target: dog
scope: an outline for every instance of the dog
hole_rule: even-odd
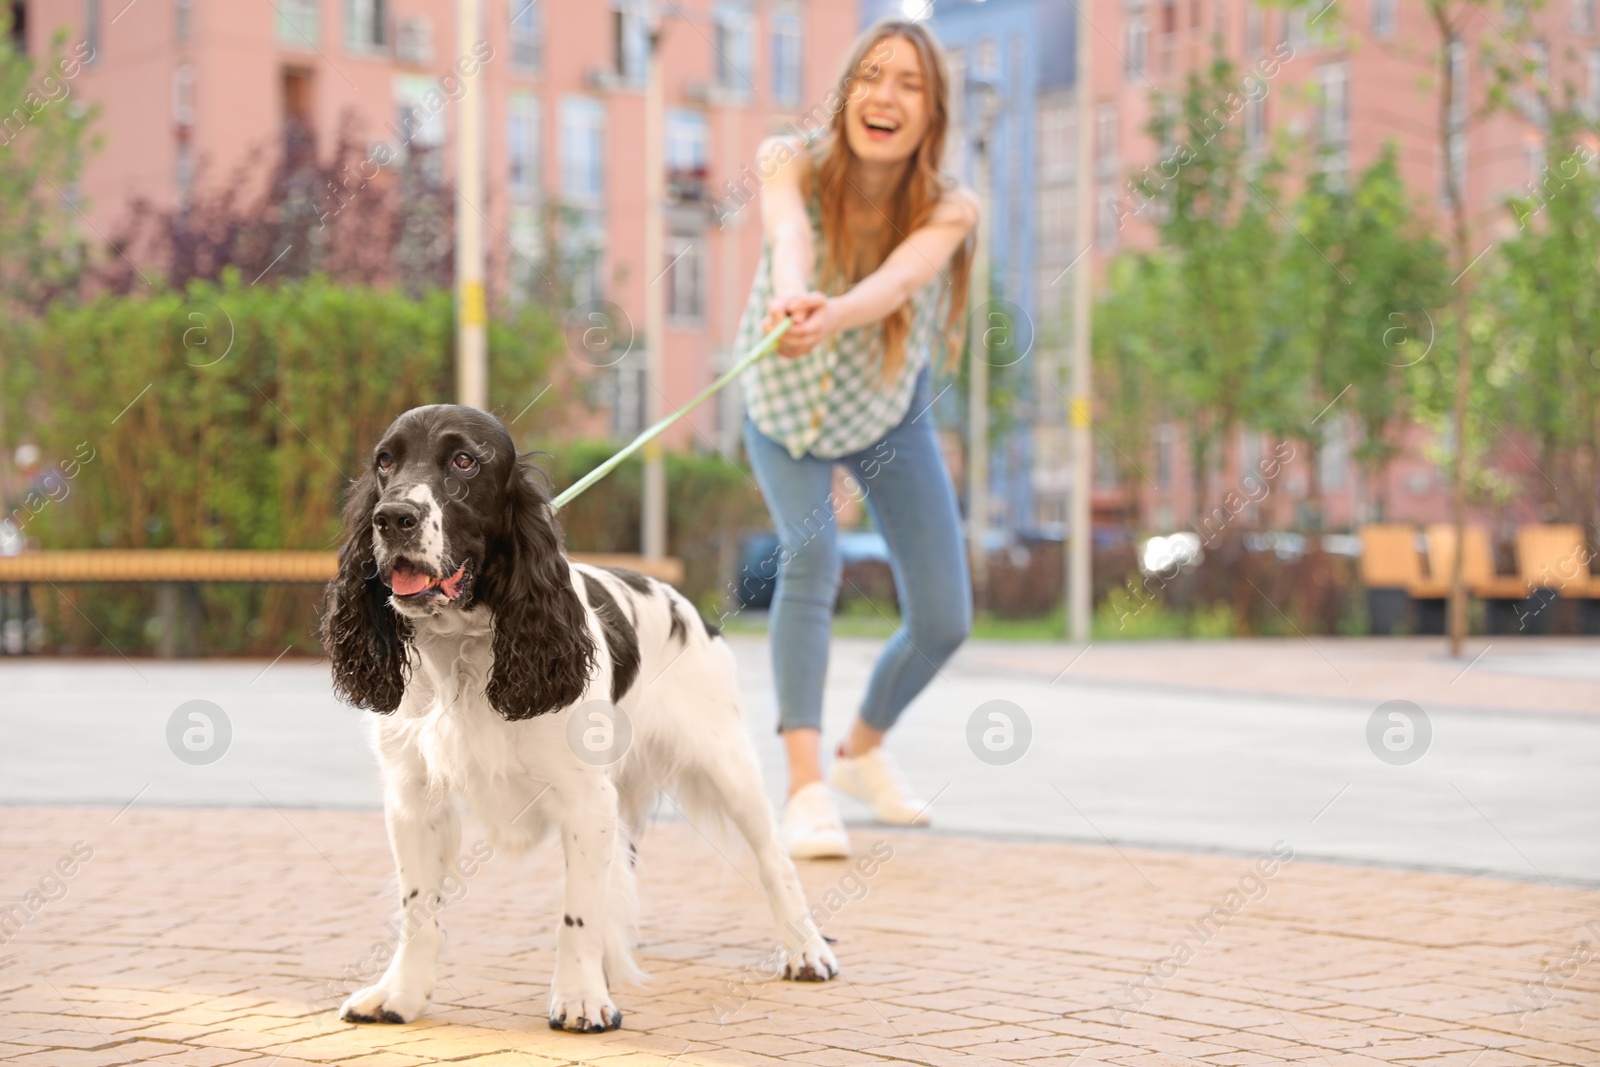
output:
[[[388,426],[348,496],[338,574],[330,584],[321,633],[338,695],[352,705],[373,711],[372,735],[383,779],[385,819],[398,873],[401,918],[397,950],[378,983],[349,995],[339,1011],[344,1021],[405,1023],[421,1016],[432,994],[441,941],[441,884],[453,874],[459,847],[458,795],[485,826],[489,845],[515,854],[529,850],[557,829],[565,859],[564,899],[548,1013],[550,1028],[589,1033],[617,1028],[623,1018],[611,996],[611,981],[641,977],[630,955],[637,907],[633,866],[648,807],[663,790],[692,817],[731,820],[751,848],[779,931],[786,978],[822,982],[838,974],[838,963],[810,913],[793,864],[785,851],[742,723],[731,652],[717,630],[672,586],[637,573],[569,561],[548,495],[498,419],[472,407],[435,405],[411,409]]]

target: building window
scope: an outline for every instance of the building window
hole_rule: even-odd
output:
[[[1397,12],[1396,7],[1396,0],[1373,0],[1373,5],[1371,11],[1371,32],[1374,37],[1380,39],[1391,39],[1395,33]]]
[[[643,0],[614,0],[613,19],[613,48],[614,70],[619,79],[630,83],[641,84],[646,80],[649,46],[649,11]]]
[[[1529,182],[1536,190],[1539,186],[1541,179],[1545,172],[1547,163],[1545,146],[1542,140],[1527,143],[1524,147],[1524,154],[1529,177]]]
[[[1119,209],[1117,192],[1110,189],[1104,189],[1099,193],[1098,202],[1096,237],[1096,245],[1104,250],[1115,246],[1117,231],[1119,227]]]
[[[1587,35],[1593,32],[1594,26],[1594,0],[1572,0],[1571,19],[1571,28],[1578,34]]]
[[[666,290],[666,308],[669,318],[677,322],[698,324],[704,315],[707,268],[706,243],[704,237],[688,235],[674,235],[669,238],[666,249],[667,262],[664,266]]]
[[[1247,99],[1244,111],[1244,141],[1246,149],[1257,149],[1266,142],[1267,117],[1265,96],[1260,98]]]
[[[979,39],[976,50],[975,74],[980,77],[998,79],[998,44],[992,36],[985,36]]]
[[[194,119],[194,68],[188,63],[178,65],[173,72],[173,120],[175,125],[182,127],[192,126]]]
[[[1349,111],[1348,100],[1348,72],[1344,61],[1322,65],[1318,70],[1318,82],[1319,96],[1317,116],[1317,134],[1320,145],[1326,148],[1342,147],[1348,140]]]
[[[542,251],[542,235],[538,207],[524,203],[511,205],[508,236],[513,255],[510,260],[509,268],[513,284],[508,295],[513,304],[521,304],[526,297],[535,293],[545,282],[540,275],[538,265]]]
[[[1072,182],[1075,176],[1076,130],[1075,115],[1070,101],[1054,101],[1049,103],[1041,103],[1039,109],[1039,124],[1040,180],[1044,182]]]
[[[507,148],[508,184],[514,200],[528,201],[535,197],[540,187],[540,112],[538,99],[529,92],[513,91],[508,99]]]
[[[1127,16],[1125,28],[1125,73],[1130,79],[1141,77],[1145,74],[1147,59],[1147,28],[1145,16],[1142,12]]]
[[[292,167],[307,160],[313,145],[312,137],[314,108],[313,74],[311,70],[297,67],[284,67],[280,73],[282,116],[285,161]]]
[[[84,41],[89,59],[85,62],[92,62],[99,54],[101,50],[101,5],[100,0],[85,0]]]
[[[1307,26],[1308,11],[1302,7],[1289,9],[1285,14],[1282,30],[1284,40],[1293,52],[1297,54],[1309,49],[1310,37]]]
[[[776,11],[772,16],[772,95],[775,103],[785,106],[799,105],[802,92],[802,23],[799,14],[793,11]]]
[[[1220,43],[1225,45],[1228,36],[1229,18],[1229,7],[1228,0],[1214,0],[1213,11],[1213,33]]]
[[[410,66],[427,67],[432,65],[434,54],[432,34],[432,23],[424,16],[399,17],[395,37],[395,56],[397,61]]]
[[[1117,117],[1115,104],[1100,104],[1096,111],[1095,150],[1096,172],[1103,181],[1113,177],[1117,169]]]
[[[1042,260],[1051,263],[1064,263],[1070,260],[1075,252],[1071,247],[1073,222],[1074,190],[1069,185],[1052,185],[1041,189],[1039,196],[1039,251]]]
[[[1586,99],[1589,117],[1593,120],[1600,117],[1600,50],[1591,50],[1586,54],[1587,90]]]
[[[276,31],[279,44],[294,48],[315,48],[319,39],[319,16],[317,0],[276,0]]]
[[[1348,472],[1350,455],[1349,436],[1342,413],[1334,413],[1325,424],[1322,447],[1319,457],[1319,473],[1321,486],[1325,490],[1341,490],[1344,486]]]
[[[1265,36],[1265,19],[1264,12],[1251,0],[1246,9],[1245,46],[1247,56],[1254,56],[1262,52]]]
[[[379,52],[389,44],[387,0],[345,0],[344,8],[347,48],[354,52]]]
[[[697,111],[674,109],[666,114],[664,154],[666,165],[670,171],[698,172],[707,169],[709,137],[708,124],[704,113]]]
[[[754,43],[753,14],[743,7],[723,6],[716,9],[713,40],[716,84],[720,89],[740,97],[748,97],[754,86],[752,75]]]
[[[393,80],[393,93],[396,116],[395,129],[401,134],[397,152],[401,158],[409,158],[414,152],[425,161],[425,166],[436,171],[442,166],[439,149],[443,147],[446,135],[444,111],[430,106],[430,97],[436,100],[439,94],[436,80],[422,75],[400,75]]]
[[[586,97],[570,96],[562,99],[560,121],[562,190],[564,195],[582,204],[598,207],[603,191],[604,155],[604,108],[600,101]]]
[[[508,0],[510,7],[509,42],[510,50],[510,63],[513,69],[522,73],[537,73],[542,63],[541,5],[539,0]]]
[[[186,43],[191,40],[192,32],[193,0],[174,0],[174,38],[177,43]]]

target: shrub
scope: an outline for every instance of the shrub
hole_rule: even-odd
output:
[[[131,297],[104,296],[81,306],[54,305],[38,319],[14,325],[0,351],[0,446],[33,440],[50,460],[67,461],[81,445],[94,452],[68,484],[69,493],[28,518],[23,534],[44,548],[163,548],[324,549],[336,545],[343,491],[392,417],[412,406],[453,398],[454,313],[451,293],[434,291],[414,300],[392,290],[334,285],[317,277],[275,287],[245,285],[232,273],[219,285],[195,283],[186,291]],[[312,652],[320,590],[304,586],[206,586],[201,593],[209,653],[278,654],[286,645]],[[156,593],[152,587],[96,588],[91,613],[75,610],[88,601],[86,587],[64,588],[64,598],[35,595],[54,644],[75,650],[146,650]],[[516,320],[491,324],[491,400],[499,411],[520,412],[547,379],[561,341],[547,314],[532,305]],[[563,410],[546,400],[543,412]]]

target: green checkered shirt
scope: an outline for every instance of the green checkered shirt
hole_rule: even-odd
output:
[[[741,380],[749,414],[760,432],[785,446],[796,460],[808,453],[825,460],[851,454],[879,440],[907,415],[918,373],[929,364],[932,347],[941,341],[939,324],[944,308],[944,280],[938,274],[912,298],[912,324],[905,343],[905,359],[897,374],[885,381],[879,372],[884,351],[879,323],[843,331],[797,359],[771,354],[744,373]],[[764,237],[760,261],[736,337],[735,351],[746,351],[759,342],[768,303],[772,295],[770,244]],[[807,206],[816,252],[815,277],[821,277],[825,250],[818,195],[814,191]]]

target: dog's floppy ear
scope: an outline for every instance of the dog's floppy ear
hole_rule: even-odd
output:
[[[516,460],[507,489],[500,544],[492,546],[485,564],[486,580],[480,588],[494,616],[493,667],[486,693],[492,706],[507,720],[520,720],[559,709],[579,701],[595,669],[596,650],[588,629],[584,605],[575,591],[548,496],[534,480],[531,465],[524,459]]]
[[[339,555],[339,572],[327,587],[327,605],[321,624],[321,639],[331,659],[335,691],[352,705],[387,714],[398,708],[405,688],[406,646],[411,636],[410,623],[387,604],[390,590],[377,573],[373,552],[372,513],[380,493],[374,475],[370,471],[353,485],[344,513],[347,535]]]

